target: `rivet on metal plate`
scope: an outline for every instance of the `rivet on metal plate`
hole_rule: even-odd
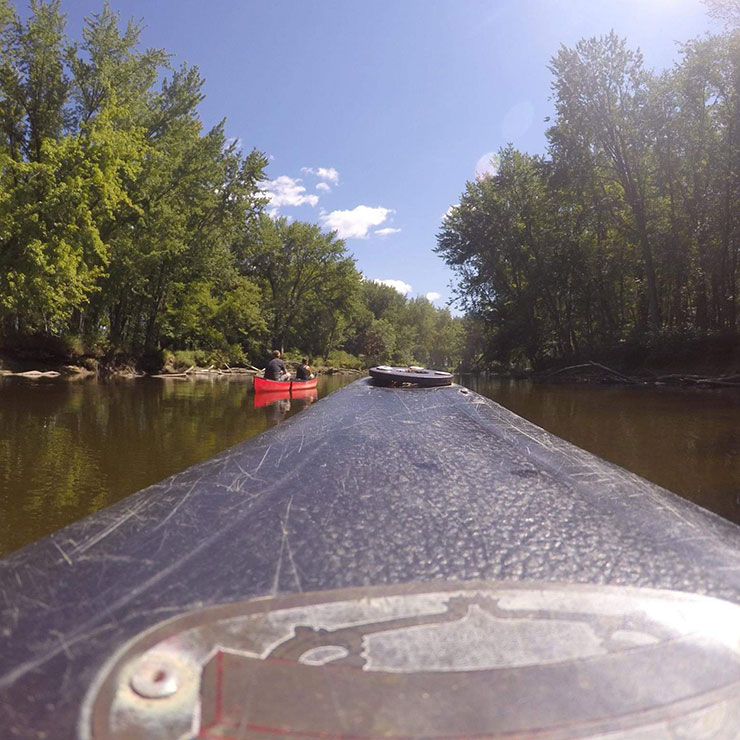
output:
[[[174,695],[179,687],[178,675],[174,667],[161,660],[155,660],[143,659],[131,679],[130,683],[133,690],[142,697],[153,699],[165,698]]]

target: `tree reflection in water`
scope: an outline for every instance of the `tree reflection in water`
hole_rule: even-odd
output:
[[[7,553],[147,486],[257,434],[299,412],[314,400],[355,379],[336,375],[321,378],[318,391],[311,397],[286,398],[279,403],[255,408],[251,378],[228,378],[108,380],[85,379],[32,381],[15,378],[0,378],[0,554]]]

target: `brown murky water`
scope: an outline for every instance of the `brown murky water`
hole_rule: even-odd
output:
[[[202,378],[190,380],[122,379],[32,380],[0,377],[0,555],[7,553],[252,436],[288,418],[310,404],[316,396],[281,400],[256,407],[251,378]],[[321,376],[317,392],[319,398],[355,379],[351,376]]]
[[[65,381],[0,378],[0,554],[6,553],[269,428],[304,408],[312,399],[295,399],[256,407],[250,379]],[[740,393],[733,390],[686,390],[546,385],[465,377],[463,383],[559,436],[631,470],[731,520],[740,523]],[[321,377],[317,396],[321,397],[350,381],[353,377]]]
[[[740,523],[740,391],[735,389],[705,390],[611,386],[544,385],[523,381],[505,381],[465,376],[461,382],[551,432],[605,459],[618,464],[736,523]]]

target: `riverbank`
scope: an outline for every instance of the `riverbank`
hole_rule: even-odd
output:
[[[240,375],[254,376],[262,373],[261,369],[251,365],[244,367],[232,367],[226,364],[203,367],[193,365],[187,366],[173,362],[167,364],[156,372],[145,372],[140,365],[129,358],[114,358],[108,361],[91,358],[76,358],[71,362],[15,354],[7,352],[0,352],[0,376],[12,376],[32,378],[111,376],[128,378],[155,377],[165,378],[170,377],[228,376]],[[322,365],[314,368],[317,375],[345,375],[359,377],[364,372],[355,368]]]
[[[556,384],[587,384],[649,386],[700,387],[712,388],[729,387],[740,388],[740,372],[733,370],[718,372],[716,368],[709,374],[703,374],[681,370],[666,371],[646,370],[631,375],[593,360],[545,371],[539,371],[512,369],[492,369],[476,373],[461,373],[467,375],[506,380],[525,380]]]
[[[66,358],[62,359],[20,354],[4,351],[0,351],[0,376],[41,377],[85,377],[96,376],[101,374],[129,376],[133,377],[142,375],[132,364],[107,366],[92,358]]]
[[[688,337],[679,335],[663,335],[655,338],[645,337],[624,342],[614,347],[573,354],[564,358],[547,358],[539,360],[534,367],[506,366],[492,363],[479,371],[482,376],[512,379],[524,379],[557,383],[590,383],[624,385],[640,385],[701,386],[709,387],[740,386],[740,337],[733,334]]]
[[[15,357],[0,352],[0,376],[17,376],[33,378],[38,377],[56,377],[65,376],[84,377],[97,375],[97,367],[92,368],[79,365]]]

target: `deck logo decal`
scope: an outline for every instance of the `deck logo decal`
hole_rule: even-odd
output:
[[[453,584],[419,584],[304,594],[216,606],[171,620],[146,632],[111,659],[90,695],[82,732],[89,737],[134,740],[152,737],[220,740],[276,737],[358,739],[363,738],[598,737],[610,732],[609,739],[632,737],[639,727],[642,738],[663,737],[690,730],[690,736],[733,737],[740,720],[740,607],[719,600],[672,592],[611,587],[485,582]],[[157,691],[166,680],[168,691]]]

